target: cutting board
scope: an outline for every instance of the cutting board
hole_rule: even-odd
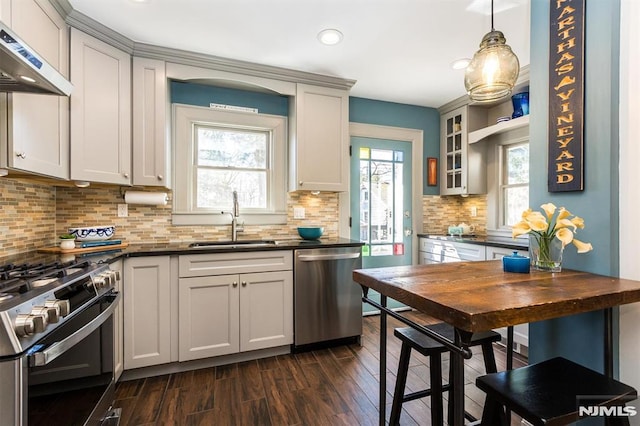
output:
[[[82,248],[77,248],[65,250],[61,249],[59,246],[55,247],[50,247],[37,250],[40,252],[53,253],[60,253],[69,254],[82,253],[97,252],[111,250],[116,250],[126,248],[129,244],[125,242],[120,244],[99,246],[90,247]]]

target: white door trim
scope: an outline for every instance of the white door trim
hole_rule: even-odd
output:
[[[358,123],[350,123],[350,137],[363,137],[377,139],[384,139],[410,142],[412,146],[412,226],[413,230],[412,241],[412,264],[418,264],[418,245],[417,234],[422,232],[423,214],[423,134],[423,130],[387,126]],[[350,238],[349,220],[350,214],[350,190],[339,195],[340,225],[339,233],[341,237]]]

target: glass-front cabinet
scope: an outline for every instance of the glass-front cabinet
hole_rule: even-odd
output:
[[[477,128],[480,124],[474,121],[473,108],[466,105],[441,115],[441,164],[440,195],[461,195],[486,193],[486,167],[484,159],[486,149],[485,144],[481,143],[470,145],[468,141],[468,132]]]

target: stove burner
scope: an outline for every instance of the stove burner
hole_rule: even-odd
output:
[[[80,262],[63,263],[58,261],[46,263],[22,264],[8,264],[0,266],[0,292],[4,294],[19,293],[26,293],[29,289],[43,286],[51,283],[60,278],[74,274],[87,268],[91,263],[87,260]],[[5,300],[0,297],[0,301]]]
[[[58,278],[44,278],[46,279],[41,279],[35,280],[31,282],[31,286],[35,288],[39,287],[44,286],[51,283],[52,282],[56,281]]]
[[[12,294],[6,293],[0,293],[0,302],[10,299],[14,296]]]

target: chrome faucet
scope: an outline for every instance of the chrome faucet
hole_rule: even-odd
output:
[[[221,214],[226,214],[224,213],[230,214],[231,218],[231,234],[232,232],[231,239],[233,241],[237,241],[237,234],[244,231],[243,224],[238,224],[239,210],[238,196],[237,191],[233,191],[233,207],[232,212],[221,212]]]

